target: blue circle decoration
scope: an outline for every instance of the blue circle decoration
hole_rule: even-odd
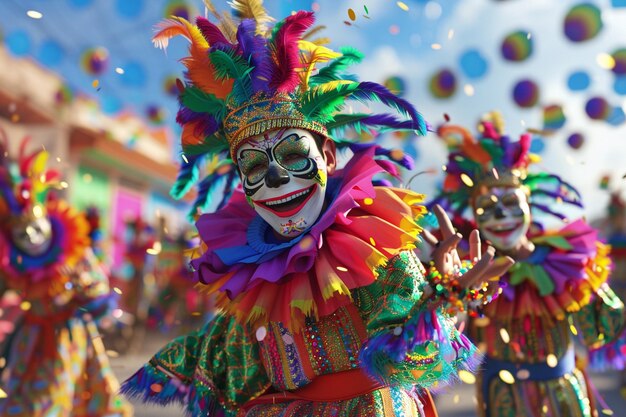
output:
[[[584,71],[576,71],[569,75],[567,82],[568,88],[572,91],[582,91],[588,88],[591,82],[589,75]]]
[[[477,79],[483,77],[486,73],[488,69],[488,63],[482,54],[478,50],[474,49],[469,49],[464,52],[459,59],[459,64],[462,71],[468,78],[473,79]]]
[[[30,52],[31,46],[31,40],[27,32],[22,30],[16,30],[7,35],[5,39],[5,42],[10,52],[14,55],[18,56],[22,56],[26,55]]]
[[[620,95],[626,95],[626,75],[622,75],[620,76],[616,76],[614,81],[613,88],[616,93]]]
[[[613,108],[613,109],[610,116],[608,117],[606,121],[613,126],[617,126],[622,125],[625,121],[626,123],[626,115],[624,111],[621,107],[617,106]]]
[[[90,5],[93,1],[94,0],[68,0],[69,3],[72,7],[77,8],[82,8]]]
[[[122,84],[129,87],[144,87],[147,81],[148,74],[143,65],[137,62],[129,62],[124,65],[120,66],[124,69],[124,74],[119,77]]]
[[[125,18],[132,19],[136,18],[140,15],[143,10],[144,6],[144,0],[116,0],[116,9],[119,15]]]
[[[544,140],[540,137],[534,137],[531,142],[530,149],[529,147],[530,152],[538,154],[543,152],[545,148],[545,144]]]
[[[612,0],[611,3],[613,8],[625,8],[626,6],[626,0]]]
[[[38,61],[44,65],[48,67],[54,67],[61,63],[64,57],[65,53],[61,45],[53,40],[45,40],[41,45],[37,57]]]
[[[583,145],[585,141],[585,139],[583,135],[579,133],[572,133],[567,139],[567,143],[571,148],[576,149],[580,149]]]

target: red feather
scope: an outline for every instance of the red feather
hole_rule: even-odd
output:
[[[278,92],[291,92],[298,86],[299,82],[298,70],[302,67],[298,42],[306,30],[313,25],[315,20],[313,12],[300,11],[286,18],[283,25],[279,28],[273,39],[271,46],[275,65],[274,73],[270,85],[270,87]]]
[[[224,43],[230,45],[230,43],[221,31],[218,26],[212,23],[207,19],[201,16],[196,18],[196,24],[201,33],[210,46],[213,46],[219,43]]]
[[[519,143],[520,147],[519,148],[519,153],[518,157],[513,166],[516,167],[526,167],[528,164],[528,153],[530,148],[531,140],[531,135],[527,133],[522,135],[521,135]]]

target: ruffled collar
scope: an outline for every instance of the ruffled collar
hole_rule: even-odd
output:
[[[327,197],[331,201],[316,223],[305,233],[287,242],[277,242],[272,239],[269,227],[248,204],[242,192],[236,192],[227,206],[218,212],[201,216],[196,224],[205,249],[203,255],[191,261],[199,280],[206,285],[206,291],[222,294],[218,304],[244,320],[251,322],[280,321],[295,328],[303,324],[305,317],[331,314],[337,308],[350,302],[350,290],[372,283],[376,278],[376,268],[403,250],[413,248],[420,229],[414,221],[424,210],[419,204],[423,196],[404,190],[372,186],[372,177],[383,170],[373,158],[374,149],[368,149],[355,155],[342,171],[337,172],[329,182]]]
[[[592,294],[608,278],[610,261],[607,247],[597,240],[597,231],[582,220],[576,220],[556,232],[542,233],[530,238],[536,249],[527,259],[519,260],[501,279],[508,283],[501,297],[487,306],[488,310],[498,310],[497,316],[549,315],[558,318],[564,317],[566,313],[576,311],[589,302]]]

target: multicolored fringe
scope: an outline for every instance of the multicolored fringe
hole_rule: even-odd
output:
[[[465,335],[459,333],[450,320],[440,311],[427,309],[421,304],[421,309],[401,326],[382,330],[365,342],[360,354],[360,361],[371,376],[385,384],[416,385],[429,389],[442,387],[441,381],[446,381],[446,385],[456,381],[459,370],[475,371],[481,361],[476,348]],[[420,372],[422,365],[424,370],[434,370],[435,372]]]
[[[589,352],[589,365],[591,369],[596,371],[615,370],[621,370],[626,369],[626,330],[615,340],[596,349],[591,349]]]

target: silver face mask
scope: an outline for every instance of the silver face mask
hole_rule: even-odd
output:
[[[50,221],[47,217],[21,217],[11,227],[11,237],[16,247],[25,253],[31,256],[37,256],[46,252],[50,247],[52,240],[52,227]]]
[[[530,208],[527,196],[523,188],[493,187],[474,199],[474,213],[477,225],[482,235],[492,243],[496,249],[505,250],[513,249],[528,232],[531,220],[530,215]]]

